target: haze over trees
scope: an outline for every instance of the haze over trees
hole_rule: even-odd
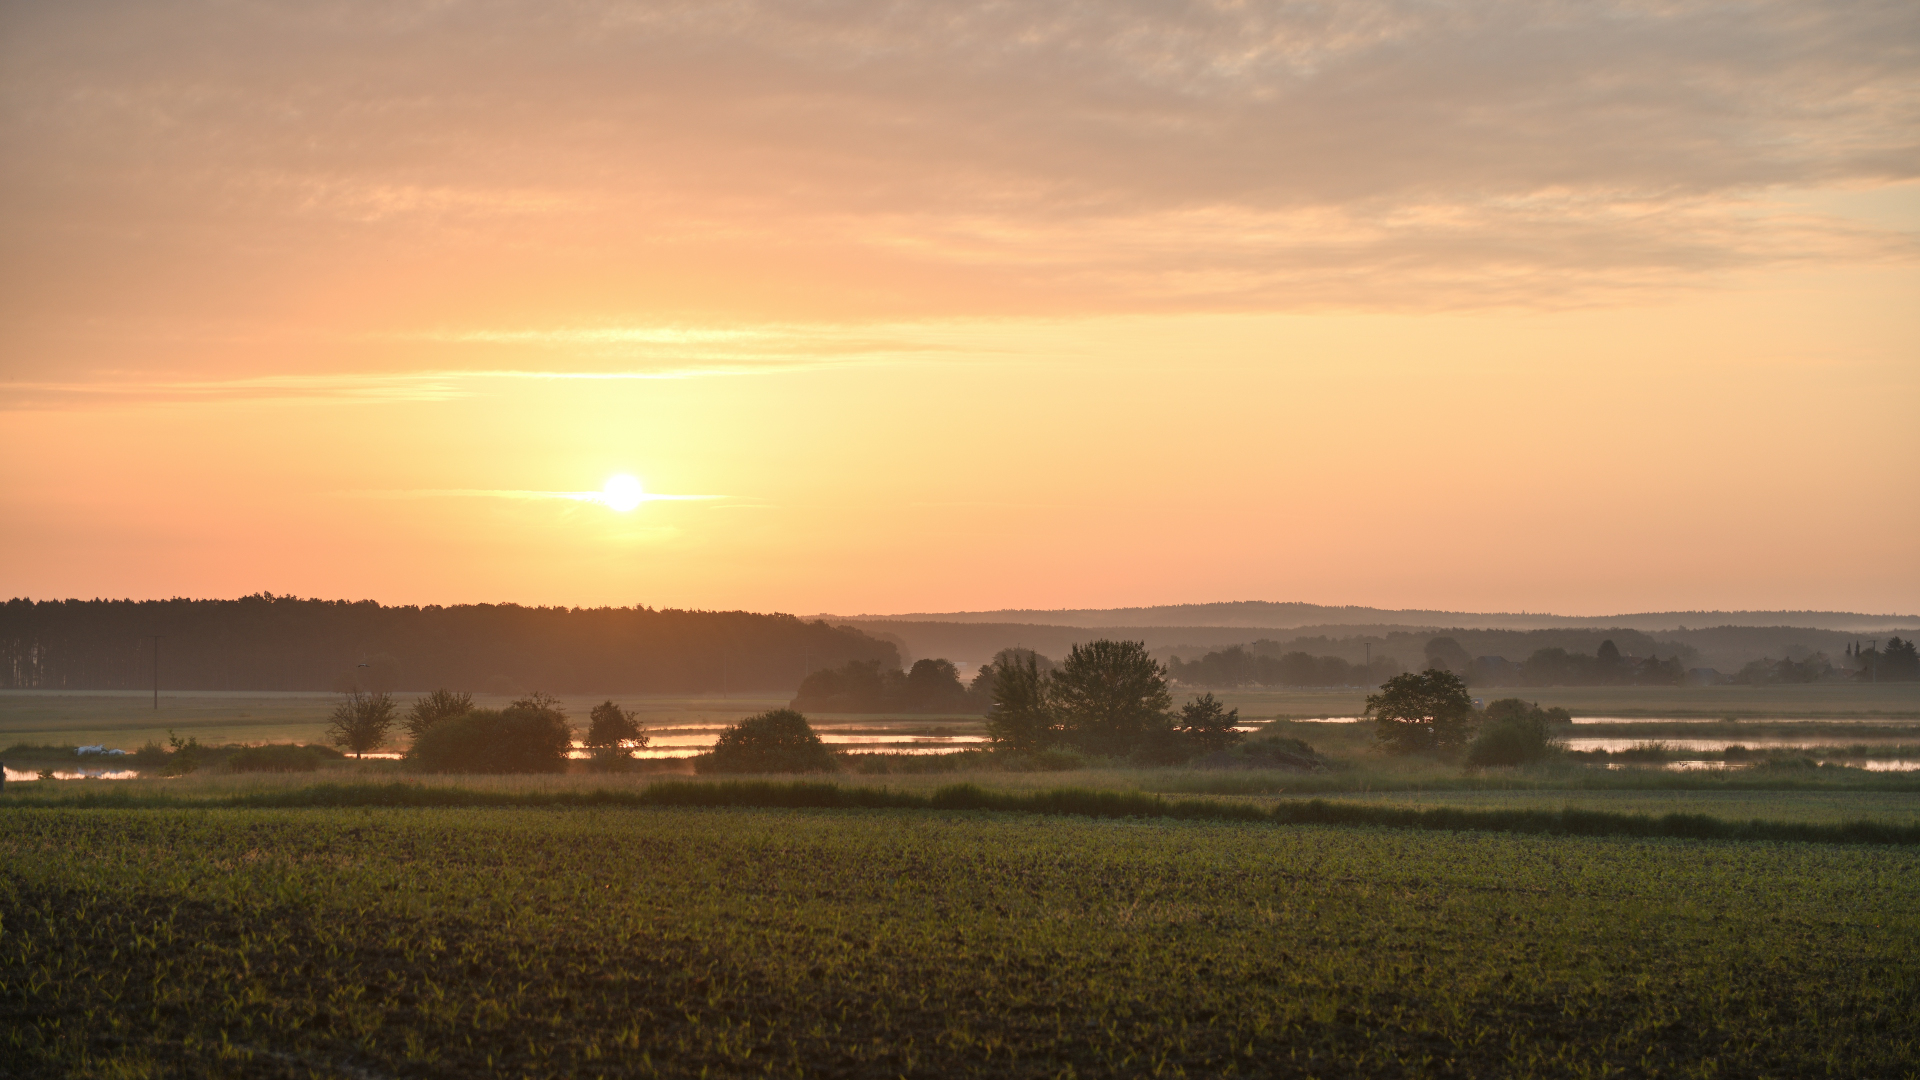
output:
[[[1251,685],[1286,687],[1324,687],[1374,685],[1405,669],[1396,659],[1383,653],[1375,656],[1370,664],[1355,664],[1331,655],[1315,656],[1303,651],[1294,651],[1279,655],[1265,655],[1241,646],[1232,647],[1208,653],[1199,659],[1184,662],[1175,656],[1168,661],[1168,673],[1173,680],[1188,686],[1226,688]]]
[[[920,659],[906,672],[885,668],[880,661],[850,661],[838,668],[817,670],[803,679],[789,707],[808,712],[849,713],[904,712],[917,713],[979,713],[983,704],[961,683],[956,666],[945,659]]]
[[[375,603],[301,599],[264,593],[233,600],[105,601],[9,601],[0,606],[0,689],[146,689],[154,679],[153,635],[160,635],[159,678],[162,689],[332,691],[458,686],[495,693],[522,694],[537,686],[556,692],[674,692],[790,690],[810,671],[858,660],[898,669],[898,647],[855,629],[784,615],[635,608],[544,608],[513,605],[385,606]]]
[[[1222,749],[1239,740],[1237,710],[1227,710],[1209,693],[1174,713],[1165,668],[1152,659],[1141,642],[1102,639],[1073,646],[1067,658],[1050,672],[1045,658],[1028,651],[1002,653],[993,664],[992,706],[987,723],[989,737],[996,748],[1028,754],[1065,746],[1092,755],[1136,758],[1148,764],[1166,764]]]

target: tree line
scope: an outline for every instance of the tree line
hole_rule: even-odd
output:
[[[1035,754],[1065,747],[1088,754],[1136,760],[1144,764],[1167,764],[1228,748],[1240,740],[1237,709],[1228,711],[1209,692],[1175,710],[1166,668],[1151,658],[1142,642],[1103,639],[1072,646],[1067,658],[1056,666],[1029,650],[1004,650],[980,673],[992,690],[986,732],[996,749]]]
[[[260,594],[233,600],[11,600],[0,606],[0,689],[142,689],[153,686],[156,662],[161,689],[178,690],[376,691],[437,686],[464,686],[495,693],[519,695],[537,686],[556,692],[701,692],[787,690],[815,668],[860,660],[898,669],[898,647],[857,630],[780,614],[629,608],[526,607],[518,605],[386,606],[370,601],[330,601]]]
[[[1189,662],[1173,656],[1167,664],[1170,677],[1183,684],[1210,687],[1232,687],[1250,685],[1298,687],[1325,687],[1374,685],[1403,671],[1404,667],[1393,657],[1385,654],[1372,658],[1370,663],[1351,663],[1341,657],[1329,655],[1316,656],[1304,651],[1291,651],[1277,656],[1252,652],[1242,646],[1232,646]]]

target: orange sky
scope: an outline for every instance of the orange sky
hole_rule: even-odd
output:
[[[1441,10],[1406,3],[1190,5],[330,4],[91,4],[8,9],[0,36],[0,594],[32,596],[228,596],[261,590],[406,602],[510,601],[873,612],[1255,599],[1581,613],[1683,608],[1919,610],[1920,440],[1920,16],[1911,5],[1573,6],[1478,2]],[[616,473],[670,495],[627,511],[549,494],[597,490]]]

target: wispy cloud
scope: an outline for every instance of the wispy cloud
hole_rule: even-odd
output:
[[[336,493],[343,497],[402,500],[452,498],[500,499],[522,501],[561,501],[615,506],[616,498],[603,491],[574,491],[509,489],[453,488],[449,489],[385,489],[344,491]],[[690,495],[645,492],[628,495],[627,499],[637,503],[657,502],[712,501],[727,499],[724,495]]]
[[[376,308],[395,294],[562,313],[650,310],[857,319],[1185,308],[1263,310],[1563,301],[1571,293],[1690,285],[1706,270],[1914,257],[1912,235],[1796,210],[1775,193],[1895,185],[1920,177],[1920,9],[1907,0],[1814,5],[1788,0],[1703,4],[1381,0],[1122,3],[706,3],[454,4],[352,0],[245,8],[188,0],[151,10],[129,5],[45,5],[13,13],[0,48],[9,260],[37,269],[13,289],[20,312],[96,311],[117,304],[213,312],[279,304],[306,288]],[[429,339],[448,344],[620,349],[758,346],[752,331],[451,329]]]
[[[641,382],[768,375],[886,361],[871,356],[846,358],[770,359],[761,357],[711,358],[705,362],[669,365],[653,370],[447,370],[416,372],[250,376],[221,379],[115,378],[111,374],[86,381],[0,381],[0,411],[134,405],[286,401],[327,401],[394,404],[445,401],[498,392],[495,383],[525,381]]]

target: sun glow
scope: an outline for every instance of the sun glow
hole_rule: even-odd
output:
[[[646,500],[646,495],[639,480],[631,475],[617,474],[610,477],[605,483],[601,498],[607,507],[620,512],[628,512],[634,510],[641,502]]]

